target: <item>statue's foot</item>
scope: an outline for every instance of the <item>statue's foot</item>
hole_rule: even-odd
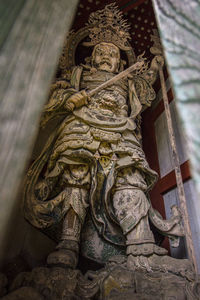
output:
[[[78,262],[79,250],[79,245],[77,241],[70,240],[68,239],[63,239],[65,240],[61,240],[59,244],[57,246],[55,251],[49,254],[49,255],[47,258],[47,264],[50,266],[60,266],[66,268],[66,267],[74,269],[76,268]]]
[[[57,266],[66,268],[70,268],[75,269],[77,265],[78,261],[78,254],[75,252],[71,250],[67,249],[60,249],[58,250],[53,252],[49,254],[49,255],[47,258],[47,264],[52,267],[53,266]]]

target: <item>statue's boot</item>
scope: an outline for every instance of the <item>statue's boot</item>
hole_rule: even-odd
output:
[[[63,229],[60,243],[57,246],[55,251],[49,254],[47,258],[47,264],[50,266],[54,266],[67,267],[75,269],[77,265],[78,261],[79,253],[79,241],[80,237],[81,225],[79,218],[72,208],[70,208],[65,217],[63,223]]]
[[[49,254],[49,255],[47,258],[47,264],[50,266],[58,266],[66,268],[66,267],[74,269],[76,268],[78,261],[79,250],[79,246],[78,242],[69,240],[65,240],[60,243],[59,244],[56,248],[56,251],[53,252]],[[65,246],[61,243],[64,242],[65,242]]]
[[[155,240],[152,232],[149,225],[148,215],[147,215],[140,219],[140,222],[127,233],[126,238],[126,244],[127,246],[126,253],[128,257],[127,260],[127,264],[128,268],[133,270],[138,269],[144,269],[148,271],[151,271],[152,267],[148,259],[151,256],[155,254],[160,257],[162,256],[166,256],[167,252],[167,250],[155,244]]]

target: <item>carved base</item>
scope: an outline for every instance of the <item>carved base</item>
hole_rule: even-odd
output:
[[[200,299],[200,278],[198,277],[188,269],[189,265],[187,260],[178,260],[167,257],[152,257],[151,269],[147,270],[144,264],[137,268],[133,270],[132,265],[127,266],[127,260],[125,256],[114,256],[104,268],[94,272],[89,270],[84,277],[79,270],[72,270],[71,268],[51,267],[34,268],[30,273],[24,272],[19,274],[9,288],[10,293],[1,299],[6,300],[15,300],[19,299],[23,300],[27,299],[32,300],[58,300],[62,299],[71,300],[82,300],[86,299],[105,300],[163,300],[169,299],[180,300],[188,299],[191,300],[196,300]],[[155,263],[161,261],[161,267]],[[157,269],[153,271],[153,262]],[[169,272],[165,267],[168,263]],[[181,273],[180,270],[186,270]],[[174,265],[170,265],[173,261]],[[176,270],[178,267],[179,271]]]
[[[9,288],[10,292],[7,296],[3,297],[4,300],[45,300],[43,299],[54,300],[64,299],[71,300],[80,300],[81,298],[75,295],[75,291],[77,286],[79,276],[82,276],[79,270],[73,270],[69,268],[53,267],[54,268],[46,267],[41,267],[37,268],[34,268],[31,273],[25,272],[19,274]]]
[[[177,259],[170,257],[166,255],[161,256],[154,254],[150,256],[149,257],[129,255],[127,261],[126,265],[129,270],[145,270],[150,273],[159,271],[160,272],[167,273],[171,273],[185,278],[189,280],[190,281],[194,281],[196,276],[194,272],[193,268],[189,260],[187,259]]]

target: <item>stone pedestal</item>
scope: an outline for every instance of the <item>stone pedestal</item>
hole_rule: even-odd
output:
[[[69,300],[82,300],[86,299],[103,300],[153,300],[167,299],[182,300],[186,299],[193,300],[198,300],[200,297],[200,278],[192,272],[186,260],[177,260],[166,256],[157,267],[157,271],[155,268],[155,258],[150,260],[148,268],[144,265],[136,268],[134,264],[127,263],[126,256],[116,256],[111,259],[104,268],[96,271],[89,271],[83,276],[80,270],[73,270],[69,268],[55,267],[41,267],[33,269],[32,272],[23,272],[18,275],[9,288],[9,293],[1,299],[6,300],[15,300],[19,299],[40,300],[58,300],[62,299]],[[167,265],[167,258],[168,260],[168,268]],[[171,263],[174,259],[174,264]]]

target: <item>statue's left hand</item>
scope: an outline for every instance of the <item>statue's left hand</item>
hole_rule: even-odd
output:
[[[88,104],[88,98],[87,94],[85,90],[83,90],[79,92],[74,94],[75,95],[70,96],[66,101],[65,106],[66,109],[72,111],[76,108],[78,108],[84,105]]]

